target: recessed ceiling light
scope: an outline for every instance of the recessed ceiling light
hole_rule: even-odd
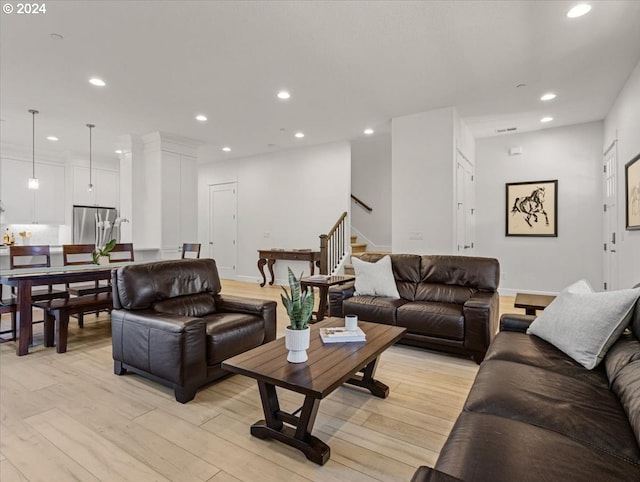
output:
[[[57,40],[62,40],[63,38],[63,36],[57,33],[51,33],[50,36],[52,39]]]
[[[122,154],[123,152],[123,151],[119,149],[114,151],[116,152],[114,153],[118,154]]]
[[[94,78],[89,79],[89,83],[90,83],[95,86],[103,87],[107,85],[106,84],[102,79],[94,77]]]
[[[365,135],[372,135],[374,133],[373,129],[369,128],[368,128],[363,131]]]
[[[304,133],[300,132],[296,132],[295,135],[296,138],[303,138],[305,136]]]
[[[201,122],[204,122],[208,120],[208,119],[205,115],[201,114],[199,114],[195,116],[195,119]]]
[[[556,98],[556,94],[554,93],[547,93],[543,95],[542,95],[540,99],[542,101],[548,101],[552,100]]]
[[[545,123],[551,122],[553,119],[554,118],[550,116],[546,116],[542,118],[541,117],[540,122]]]
[[[290,98],[291,97],[289,92],[287,91],[280,91],[279,93],[278,91],[277,97],[282,100],[285,100]]]
[[[226,146],[222,148],[222,151],[226,152],[230,152],[231,150],[231,148],[227,146]]]
[[[58,141],[59,139],[55,136],[49,136],[48,135],[47,140],[52,141]]]
[[[590,11],[592,7],[590,5],[582,3],[574,6],[567,12],[566,16],[570,18],[576,18],[582,16],[586,14]]]

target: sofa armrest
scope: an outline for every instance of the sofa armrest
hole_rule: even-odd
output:
[[[220,312],[253,314],[260,317],[264,320],[265,328],[265,343],[276,339],[276,312],[277,304],[275,301],[247,298],[229,295],[218,295],[216,299],[216,307]]]
[[[329,303],[328,312],[328,316],[339,317],[344,317],[343,309],[342,305],[344,300],[353,296],[355,291],[355,281],[351,281],[340,285],[333,286],[329,288],[328,305]]]
[[[534,315],[525,315],[519,314],[512,313],[508,314],[503,314],[500,319],[500,331],[507,331],[520,332],[525,333],[533,320],[536,318]]]
[[[159,312],[150,309],[136,311],[122,310],[113,310],[111,314],[113,359],[183,387],[196,385],[207,377],[206,354],[206,326],[203,319]]]
[[[421,466],[414,474],[410,482],[462,482],[462,480],[429,467],[425,466]]]
[[[464,327],[465,332],[464,341],[464,345],[465,349],[473,353],[474,360],[479,363],[483,360],[487,349],[491,341],[497,332],[498,328],[499,304],[499,296],[497,292],[492,292],[478,291],[463,305]]]

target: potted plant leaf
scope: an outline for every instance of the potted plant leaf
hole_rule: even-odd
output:
[[[312,290],[302,291],[300,281],[302,274],[297,279],[292,271],[289,267],[288,270],[288,277],[290,292],[283,286],[282,288],[284,292],[281,296],[284,305],[290,320],[290,326],[285,328],[285,344],[289,352],[287,360],[293,363],[300,363],[305,362],[308,358],[306,351],[309,347],[310,335],[310,329],[308,325],[313,312],[314,302],[314,295]]]

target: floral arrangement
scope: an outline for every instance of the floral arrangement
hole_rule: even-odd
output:
[[[96,228],[96,246],[92,256],[94,264],[99,264],[99,257],[108,256],[118,242],[113,237],[114,229],[117,230],[122,222],[129,222],[128,219],[117,217],[112,224],[108,219],[102,220],[101,215],[99,214],[95,214]]]

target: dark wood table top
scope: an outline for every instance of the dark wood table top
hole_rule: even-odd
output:
[[[400,327],[359,321],[359,326],[366,334],[366,342],[358,342],[323,344],[318,331],[320,327],[344,326],[344,318],[329,317],[311,326],[310,345],[307,351],[309,359],[304,363],[288,363],[284,338],[281,338],[224,361],[221,365],[223,369],[237,373],[319,399],[324,398],[376,358],[387,348],[400,339],[407,329]]]
[[[556,297],[552,295],[546,295],[523,293],[517,293],[514,304],[515,308],[520,308],[538,310],[542,310],[548,306]]]
[[[355,276],[351,275],[319,275],[315,278],[309,277],[304,277],[300,280],[302,285],[310,286],[315,287],[328,287],[345,283],[355,280]]]

